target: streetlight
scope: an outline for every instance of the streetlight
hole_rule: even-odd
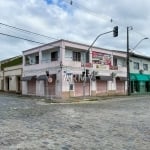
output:
[[[85,100],[85,88],[86,84],[85,86],[86,80],[86,75],[87,75],[85,67],[85,63],[89,63],[90,61],[90,49],[92,48],[94,44],[97,40],[97,39],[103,35],[113,32],[113,37],[117,37],[118,35],[118,26],[115,26],[113,29],[113,30],[99,34],[92,43],[89,47],[87,51],[86,53],[85,51],[86,61],[84,63],[84,72],[83,77],[84,75],[83,88],[83,96]]]
[[[132,48],[132,51],[136,49],[134,48],[138,48],[136,47],[144,40],[146,40],[150,38],[146,37],[142,39]]]
[[[92,43],[89,47],[86,54],[88,54],[87,57],[86,62],[89,62],[89,52],[91,48],[92,48],[94,44],[97,40],[97,39],[103,35],[113,32],[113,37],[117,37],[118,35],[118,26],[115,26],[113,29],[113,30],[103,33],[99,34]]]
[[[127,95],[130,96],[131,95],[131,91],[130,86],[131,88],[130,83],[130,63],[129,65],[130,61],[129,59],[130,57],[130,51],[131,53],[129,46],[129,30],[132,30],[133,29],[132,26],[127,26]],[[132,51],[135,50],[135,49],[143,40],[150,39],[146,37],[142,39],[134,46],[134,49],[133,47]]]

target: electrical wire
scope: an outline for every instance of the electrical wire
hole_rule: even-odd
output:
[[[101,18],[102,18],[107,21],[111,21],[111,17],[109,16],[104,15],[106,16],[102,15],[100,15],[95,12],[92,10],[78,3],[73,1],[74,0],[62,0],[64,1],[70,5],[79,9],[81,9],[87,12],[89,13],[87,14],[90,14],[96,17]],[[104,18],[105,17],[107,18]]]
[[[8,34],[2,33],[0,31],[0,35],[6,36],[18,39],[24,40],[30,42],[41,44],[44,45],[42,44],[47,45],[54,46],[54,47],[56,46],[51,43],[44,43],[32,40],[25,38],[20,37]],[[66,50],[64,47],[60,46],[60,48]]]
[[[39,34],[40,33],[33,32],[22,28],[19,28],[19,27],[15,27],[16,26],[9,25],[4,23],[0,22],[0,25],[5,26],[10,28],[12,28],[19,31],[25,32],[30,34],[33,34],[38,36],[41,36],[46,38],[49,38],[49,39],[59,40],[60,39],[54,38],[54,37],[50,37],[51,36],[43,35],[43,34]],[[102,16],[99,15],[95,12],[94,11],[78,3],[73,1],[73,0],[62,0],[64,1],[70,5],[77,8],[82,9],[88,12],[89,14],[96,16],[96,17],[102,17]],[[122,27],[126,29],[127,27],[119,23],[117,20],[112,19],[110,16],[105,16],[106,18],[104,18],[104,16],[103,16],[103,19],[105,19],[106,21],[108,21],[108,19],[106,19],[106,18],[109,18],[109,20],[111,23],[114,23],[116,25],[116,24],[119,24],[119,27]],[[141,33],[136,31],[134,29],[133,32],[134,32],[140,35],[140,36],[142,36],[142,37],[148,37]],[[149,37],[148,38],[150,39]],[[115,23],[115,22],[117,22]]]
[[[70,5],[76,7],[80,9],[82,9],[88,12],[88,13],[97,17],[100,17],[100,15],[99,15],[92,10],[78,3],[73,1],[74,0],[62,0],[68,3]],[[31,34],[37,35],[40,36],[47,38],[58,40],[59,40],[59,39],[48,36],[41,34],[37,33],[27,30],[26,30],[22,28],[20,28],[10,25],[0,22],[0,25],[4,26],[17,30]],[[2,35],[8,36],[24,40],[31,42],[37,43],[40,44],[44,44],[46,43],[39,42],[24,38],[11,35],[3,33],[0,33]],[[109,20],[106,18],[109,18],[110,22],[113,23],[117,22],[117,21],[108,16],[104,16],[107,17],[104,19]],[[147,36],[143,36],[145,35],[138,32],[134,31],[135,32],[138,34],[139,34],[144,37],[148,37]],[[119,27],[121,26],[125,28],[128,28],[123,25],[120,25]],[[116,23],[119,24],[121,23]]]
[[[90,14],[94,16],[99,18],[102,17],[92,10],[80,4],[79,3],[72,0],[62,0],[64,1],[70,5],[79,9],[85,10],[85,11],[89,13],[87,14]],[[112,23],[116,25],[116,24],[120,26],[118,27],[121,27],[125,29],[128,27],[122,24],[118,21],[116,19],[112,19],[112,17],[108,16],[105,15],[105,16],[103,16],[103,18],[103,19],[107,20],[105,21],[109,21],[108,20]],[[139,35],[143,37],[148,37],[150,40],[150,38],[142,33],[141,33],[138,31],[133,30],[133,32],[134,32]],[[104,18],[104,17],[107,17],[105,18]]]
[[[24,40],[35,43],[42,44],[46,44],[44,43],[43,43],[35,41],[28,39],[16,36],[14,36],[9,34],[1,33],[0,31],[0,35],[8,36],[11,37]]]
[[[27,30],[20,28],[10,25],[0,22],[0,25],[6,26],[7,27],[12,28],[19,31],[25,32],[31,34],[32,34],[43,37],[50,39],[59,40],[56,38],[45,35],[37,33]]]
[[[35,43],[47,45],[56,46],[51,43],[44,43],[37,41],[32,40],[25,38],[12,35],[4,33],[1,33],[0,31],[0,35],[5,36],[11,37],[14,38],[23,40]],[[60,48],[65,50],[65,48],[61,46],[60,47]],[[87,46],[88,46],[88,45],[87,44]]]

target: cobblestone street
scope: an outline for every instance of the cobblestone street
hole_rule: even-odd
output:
[[[142,97],[120,98],[109,100],[90,102],[81,103],[61,104],[47,103],[41,100],[20,97],[0,95],[0,149],[3,150],[72,150],[149,150],[150,148],[150,97]]]

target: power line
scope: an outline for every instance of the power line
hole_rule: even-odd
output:
[[[8,34],[2,33],[0,31],[0,35],[6,36],[19,39],[31,42],[41,44],[47,44],[53,46],[55,46],[51,43],[44,43],[32,40],[20,37]],[[61,46],[59,47],[65,50],[65,48]]]
[[[103,17],[103,20],[104,19],[107,21],[107,17],[108,18],[108,21],[109,19],[111,23],[116,24],[117,22],[117,26],[118,24],[120,28],[121,27],[125,29],[128,27],[122,24],[118,21],[116,19],[112,19],[112,17],[108,16],[107,15],[103,16],[98,15],[97,13],[90,9],[80,4],[79,3],[72,0],[62,0],[64,1],[73,7],[77,7],[76,8],[85,10],[85,11],[94,16],[99,18],[102,17]],[[138,31],[133,30],[135,33],[143,37],[149,37],[147,36],[142,33],[141,33]],[[106,17],[106,18],[104,18],[105,17]]]
[[[35,43],[42,44],[46,44],[44,43],[43,43],[35,41],[28,39],[16,36],[10,35],[11,34],[0,33],[2,35],[11,37],[24,40]]]
[[[90,9],[78,3],[73,1],[74,0],[62,0],[64,1],[70,5],[79,9],[82,9],[86,11],[90,14],[96,17],[105,19],[107,22],[108,20],[111,21],[111,17],[110,16],[106,16],[105,14],[105,16],[99,15],[97,13]],[[107,18],[104,18],[105,17]]]
[[[103,18],[104,20],[109,21],[114,24],[116,25],[120,24],[118,25],[124,27],[122,28],[127,28],[121,24],[117,21],[112,18],[111,16],[105,15],[97,15],[99,14],[90,9],[78,3],[73,1],[74,0],[62,0],[64,1],[73,7],[77,7],[76,8],[85,10],[88,14],[92,15],[99,18]]]
[[[46,44],[46,43],[41,43],[42,42],[35,41],[28,39],[16,36],[14,36],[9,34],[1,33],[0,31],[0,35],[6,36],[19,39],[31,42],[41,44]],[[49,43],[47,43],[49,45],[51,46],[55,46],[53,44]],[[65,50],[65,48],[61,46],[60,47],[60,48]]]
[[[16,30],[21,31],[32,34],[40,36],[51,39],[58,40],[57,38],[52,37],[45,35],[37,33],[27,30],[20,28],[10,25],[0,22],[0,25],[6,26],[7,27],[12,28]]]

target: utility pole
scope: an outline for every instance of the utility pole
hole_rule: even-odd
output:
[[[132,26],[127,26],[127,95],[130,96],[131,94],[131,89],[130,74],[130,53],[134,51],[137,46],[144,40],[146,40],[150,38],[146,37],[142,39],[133,47],[131,51],[130,52],[129,43],[129,30],[132,30],[133,29]]]
[[[130,53],[129,50],[130,52],[129,43],[129,30],[132,30],[132,27],[131,26],[127,26],[127,95],[130,96],[131,95],[131,91],[130,80]]]

